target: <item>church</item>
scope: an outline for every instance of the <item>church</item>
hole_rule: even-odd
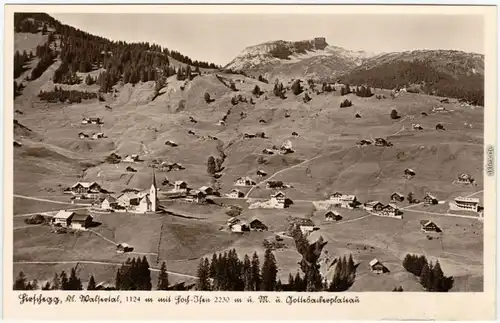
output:
[[[150,188],[142,191],[133,189],[129,189],[122,191],[122,193],[116,197],[116,205],[113,209],[117,211],[121,209],[127,212],[138,213],[144,213],[157,212],[159,203],[157,195],[157,190],[155,174],[153,169],[152,182]]]

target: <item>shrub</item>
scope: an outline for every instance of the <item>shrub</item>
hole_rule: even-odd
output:
[[[399,114],[398,113],[394,108],[391,112],[390,117],[391,115],[391,119],[398,119],[401,117],[397,115]]]
[[[296,80],[295,80],[291,87],[291,89],[294,95],[298,95],[303,92],[303,89],[301,85],[301,81],[298,79]]]
[[[352,102],[346,99],[342,102],[341,101],[340,108],[342,108],[348,107],[352,106]]]
[[[204,100],[208,103],[212,102],[211,101],[211,98],[209,93],[207,92],[205,92],[204,96]]]

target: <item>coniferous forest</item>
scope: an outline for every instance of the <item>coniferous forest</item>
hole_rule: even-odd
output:
[[[94,70],[103,69],[97,81],[102,92],[108,92],[114,84],[121,80],[125,83],[133,83],[151,81],[156,81],[177,74],[179,78],[191,76],[191,65],[199,74],[200,68],[212,69],[221,68],[212,63],[194,60],[174,50],[170,50],[161,46],[147,42],[139,43],[128,43],[121,41],[114,41],[101,37],[92,35],[70,26],[62,24],[45,13],[16,13],[14,18],[15,32],[48,33],[48,42],[44,45],[37,48],[36,56],[41,58],[31,74],[31,80],[38,78],[54,61],[58,57],[62,62],[54,74],[54,83],[69,84],[77,84],[83,81],[77,77],[77,72],[86,73]],[[30,54],[16,52],[14,56],[14,65],[15,77],[19,76],[30,58]],[[175,68],[171,63],[171,59],[187,65]]]

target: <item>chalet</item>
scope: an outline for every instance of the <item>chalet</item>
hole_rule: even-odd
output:
[[[70,188],[70,192],[74,195],[84,195],[90,198],[96,198],[102,191],[102,187],[101,189],[100,185],[95,182],[78,182]]]
[[[262,151],[264,154],[273,155],[275,153],[272,149],[266,148]]]
[[[251,230],[258,231],[267,231],[268,229],[268,228],[264,223],[257,219],[253,219],[249,224]]]
[[[339,192],[336,192],[332,194],[329,198],[330,201],[335,203],[339,203],[340,204],[341,199],[343,195],[343,194]]]
[[[269,202],[273,208],[284,208],[288,207],[289,203],[287,200],[286,195],[282,192],[281,191],[274,194],[272,194],[270,199]]]
[[[436,126],[436,130],[445,130],[444,126],[441,124],[437,124]]]
[[[412,129],[415,130],[423,130],[423,127],[419,124],[412,124]]]
[[[252,186],[256,184],[251,178],[247,177],[241,177],[237,179],[234,185],[237,186]]]
[[[392,217],[396,217],[401,215],[402,213],[399,209],[398,207],[393,204],[390,204],[383,207],[382,208],[380,212],[380,214],[385,216]]]
[[[86,118],[87,122],[85,123],[92,124],[101,124],[101,119],[99,118]],[[82,122],[83,124],[83,121]]]
[[[319,230],[319,228],[314,226],[304,225],[300,225],[299,227],[303,235],[306,236],[310,234],[311,232]]]
[[[297,137],[299,137],[299,134],[296,132],[292,132],[292,136]]]
[[[376,258],[371,261],[370,260],[369,266],[371,271],[376,274],[381,274],[389,272],[389,270]]]
[[[478,212],[480,207],[479,204],[479,199],[477,198],[458,197],[454,199],[454,204],[455,208],[454,209],[470,211]]]
[[[90,136],[82,132],[81,131],[78,135],[79,139],[85,139],[89,137]]]
[[[89,227],[91,226],[93,219],[91,215],[89,214],[76,214],[72,217],[70,225],[72,229],[79,230],[85,230]]]
[[[433,195],[427,192],[423,200],[425,205],[433,205],[438,204],[438,202],[437,198]]]
[[[15,141],[13,141],[13,146],[16,147],[21,147],[22,145],[23,144],[18,141],[13,140]]]
[[[163,162],[161,165],[161,168],[168,172],[172,171],[176,171],[185,169],[185,167],[181,164],[175,162],[171,163],[167,163]]]
[[[138,171],[133,168],[129,166],[127,166],[126,169],[126,171],[132,172],[136,172]]]
[[[184,181],[179,180],[174,182],[174,186],[173,191],[179,192],[182,191],[187,191],[187,183]]]
[[[364,209],[370,212],[380,212],[384,206],[381,202],[374,200],[376,201],[369,201],[364,203]]]
[[[392,146],[392,143],[387,141],[386,139],[382,138],[375,138],[375,146],[383,146],[387,147],[388,146]]]
[[[108,196],[102,199],[102,201],[100,201],[100,208],[104,210],[110,210],[115,209],[118,203],[116,198],[112,196]]]
[[[210,186],[203,186],[199,188],[199,191],[202,192],[206,195],[213,195],[214,193],[214,189]]]
[[[429,115],[425,112],[421,112],[421,116],[425,116],[424,117]]]
[[[125,158],[121,161],[126,162],[136,162],[140,161],[139,158],[140,157],[136,154],[132,154],[134,155],[129,155],[125,156]]]
[[[236,223],[238,224],[231,225],[230,228],[232,232],[237,233],[242,233],[246,231],[250,231],[250,230],[249,226],[245,223]]]
[[[267,176],[267,173],[265,171],[261,170],[257,170],[256,174],[257,174],[258,177],[263,177]]]
[[[264,132],[258,132],[254,135],[258,138],[266,138],[266,136]]]
[[[245,133],[244,136],[244,138],[248,139],[253,138],[254,138],[257,136],[254,134]]]
[[[204,203],[206,200],[206,195],[204,192],[197,190],[191,190],[185,200],[196,203]]]
[[[342,219],[342,217],[339,212],[333,211],[329,211],[325,213],[325,219],[328,221],[338,221]]]
[[[117,246],[117,253],[124,253],[133,251],[133,247],[129,245],[126,243],[119,243]]]
[[[100,132],[101,133],[93,133],[91,138],[95,140],[98,139],[104,138],[104,134]]]
[[[416,175],[415,171],[411,169],[407,168],[408,169],[405,169],[404,173],[405,177],[409,179],[410,178],[411,178]]]
[[[356,118],[361,118],[361,115],[360,114],[356,114],[355,117]]]
[[[72,218],[75,216],[75,212],[63,210],[60,210],[54,215],[53,220],[54,225],[59,226],[65,227],[69,227],[71,223]]]
[[[447,98],[440,100],[441,103],[449,103],[449,99]]]
[[[403,202],[404,200],[404,195],[398,192],[396,192],[392,194],[390,198],[392,202]]]
[[[459,175],[458,178],[458,183],[463,184],[470,184],[474,183],[474,179],[471,176],[471,175],[463,173],[464,174]]]
[[[357,142],[356,145],[359,147],[368,146],[366,145],[371,145],[371,141],[363,139],[362,140]]]
[[[268,122],[262,119],[261,120],[260,118],[259,123],[266,123]]]
[[[190,131],[189,129],[188,134],[193,135],[195,135],[195,132],[191,130]]]
[[[435,223],[430,220],[422,220],[420,221],[421,229],[422,231],[427,233],[434,232],[441,232],[441,230]]]
[[[224,120],[219,120],[217,124],[217,125],[221,126],[225,126],[226,124]]]
[[[233,217],[227,220],[227,224],[230,226],[241,222],[241,220],[236,217]]]
[[[344,208],[348,208],[350,209],[354,208],[356,203],[357,203],[357,199],[355,195],[342,195],[340,199],[340,206]]]
[[[173,147],[177,147],[179,145],[174,142],[169,140],[165,142],[165,145]]]
[[[244,193],[239,190],[235,189],[232,190],[228,193],[226,195],[227,197],[232,198],[240,198],[244,196]]]

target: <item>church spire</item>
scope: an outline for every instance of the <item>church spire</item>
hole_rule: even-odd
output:
[[[152,184],[155,188],[156,186],[156,181],[154,167],[152,169]]]

